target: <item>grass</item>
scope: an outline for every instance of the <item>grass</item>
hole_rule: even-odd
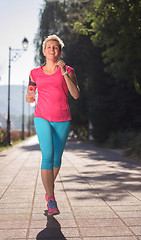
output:
[[[8,149],[21,142],[29,138],[29,137],[26,136],[24,140],[20,139],[16,140],[17,141],[12,141],[12,144],[10,145],[5,145],[7,146],[1,145],[0,148],[0,152],[1,152]]]

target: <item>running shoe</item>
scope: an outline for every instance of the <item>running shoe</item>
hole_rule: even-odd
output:
[[[57,202],[54,200],[49,200],[47,205],[48,209],[48,215],[55,215],[60,214],[60,212],[57,206]]]

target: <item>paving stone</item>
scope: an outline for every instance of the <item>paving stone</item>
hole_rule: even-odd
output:
[[[120,219],[106,218],[82,218],[84,219],[80,218],[81,219],[77,218],[77,222],[80,228],[85,227],[83,228],[88,228],[93,227],[91,228],[98,226],[105,226],[103,227],[110,226],[108,227],[112,226],[125,227],[125,225]]]
[[[108,218],[114,218],[112,219],[117,218],[119,217],[115,214],[115,213],[111,211],[112,212],[108,211],[104,211],[106,212],[89,212],[91,213],[87,212],[83,213],[84,212],[80,213],[81,212],[74,213],[76,218],[105,218],[103,219]]]
[[[87,207],[94,206],[105,206],[105,202],[99,197],[96,196],[95,198],[94,195],[92,199],[92,197],[90,198],[88,197],[87,199],[83,199],[69,198],[70,202],[72,205],[73,206],[78,206],[76,207],[80,206],[84,207],[85,206],[89,206]]]
[[[137,217],[141,218],[141,211],[136,211],[132,212],[128,211],[130,212],[117,212],[117,214],[121,217],[133,217],[133,218]]]
[[[24,238],[25,240],[27,229],[9,229],[11,230],[7,229],[3,229],[5,230],[0,230],[0,239],[5,240],[3,239],[8,239],[13,238],[15,239]]]
[[[24,221],[22,220],[26,221],[29,220],[29,214],[11,214],[7,213],[9,214],[0,214],[0,222],[3,221]]]
[[[131,205],[129,206],[140,205],[141,203],[141,201],[133,197],[131,197],[131,198],[127,200],[128,199],[121,199],[110,201],[105,199],[105,200],[111,207],[116,205],[117,207],[117,205],[121,206],[125,206],[129,205],[127,206]]]
[[[55,195],[61,213],[51,218],[47,216],[47,208],[45,198],[45,192],[42,184],[40,167],[41,163],[41,155],[38,144],[37,135],[16,145],[10,149],[0,153],[0,190],[1,194],[0,205],[0,240],[36,240],[45,240],[48,238],[52,240],[132,240],[141,239],[141,190],[140,186],[141,178],[141,165],[135,163],[122,157],[113,151],[96,148],[92,145],[76,141],[68,141],[63,156],[63,161],[61,170],[56,180],[55,187]],[[27,239],[24,236],[29,235]]]
[[[16,239],[21,240],[25,240],[25,238],[19,238],[21,239],[17,238],[6,238],[1,240],[18,240]]]
[[[1,221],[0,223],[0,227],[1,231],[3,229],[9,229],[7,230],[16,229],[27,229],[28,227],[29,222],[27,221],[22,221],[18,220],[20,221]]]
[[[137,238],[133,236],[127,236],[115,237],[111,236],[109,237],[104,236],[100,237],[93,237],[91,238],[87,237],[89,238],[84,238],[84,240],[137,240]]]
[[[98,206],[88,207],[88,206],[81,208],[79,208],[75,206],[72,207],[75,213],[79,213],[80,212],[84,214],[87,213],[93,213],[102,212],[104,215],[104,212],[108,212],[111,213],[109,212],[113,213],[112,209],[107,207],[108,206]]]
[[[132,218],[131,216],[131,218],[127,218],[123,217],[123,221],[129,226],[141,226],[141,218],[136,217]]]
[[[140,205],[136,205],[130,206],[131,205],[127,206],[129,205],[125,206],[112,206],[112,210],[113,209],[117,212],[121,212],[119,211],[123,212],[127,212],[125,211],[129,212],[133,211],[133,212],[137,211],[141,211],[141,203]]]
[[[141,226],[133,226],[129,228],[133,229],[132,230],[136,235],[140,235],[141,237]]]
[[[131,236],[132,234],[130,230],[128,230],[125,226],[124,228],[122,227],[118,228],[120,227],[111,226],[111,227],[96,226],[98,227],[88,228],[82,228],[80,229],[81,233],[84,237],[99,236],[103,237],[106,236],[112,236],[110,237],[117,236]]]
[[[9,214],[13,215],[18,214],[27,214],[28,213],[29,214],[31,210],[30,208],[15,208],[11,209],[13,208],[9,208],[5,209],[7,208],[3,208],[1,209],[0,210],[0,214],[6,214],[4,215],[8,214],[9,216]]]
[[[12,209],[16,209],[14,208],[21,209],[23,208],[24,209],[29,209],[31,207],[31,203],[30,202],[18,203],[9,203],[11,204],[6,203],[2,202],[4,203],[0,203],[0,210],[3,209],[7,209],[5,210]]]

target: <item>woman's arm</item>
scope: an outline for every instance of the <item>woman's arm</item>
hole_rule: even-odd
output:
[[[26,102],[31,103],[33,103],[35,100],[35,94],[36,88],[36,84],[33,80],[30,74],[29,79],[29,83],[26,96]]]
[[[66,65],[64,61],[62,60],[61,60],[56,64],[59,65],[61,68],[62,74],[64,77],[70,93],[74,99],[78,99],[80,96],[80,91],[77,80],[75,73],[72,71],[71,70],[69,74],[67,73],[66,72]],[[65,73],[67,74],[64,74]]]
[[[66,83],[68,87],[70,93],[74,99],[78,99],[80,96],[80,90],[78,85],[76,76],[74,72],[72,70],[69,74],[65,74],[64,77],[66,81]]]

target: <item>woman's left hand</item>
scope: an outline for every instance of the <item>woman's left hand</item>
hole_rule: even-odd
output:
[[[65,74],[65,80],[68,87],[70,93],[74,99],[75,99],[79,98],[80,94],[80,90],[78,86],[77,79],[73,71],[70,71],[69,74]],[[61,67],[62,75],[66,72],[66,63],[62,60],[61,60],[57,62],[57,65]]]
[[[61,67],[62,74],[66,72],[66,63],[62,60],[61,60],[57,62],[57,65]]]

